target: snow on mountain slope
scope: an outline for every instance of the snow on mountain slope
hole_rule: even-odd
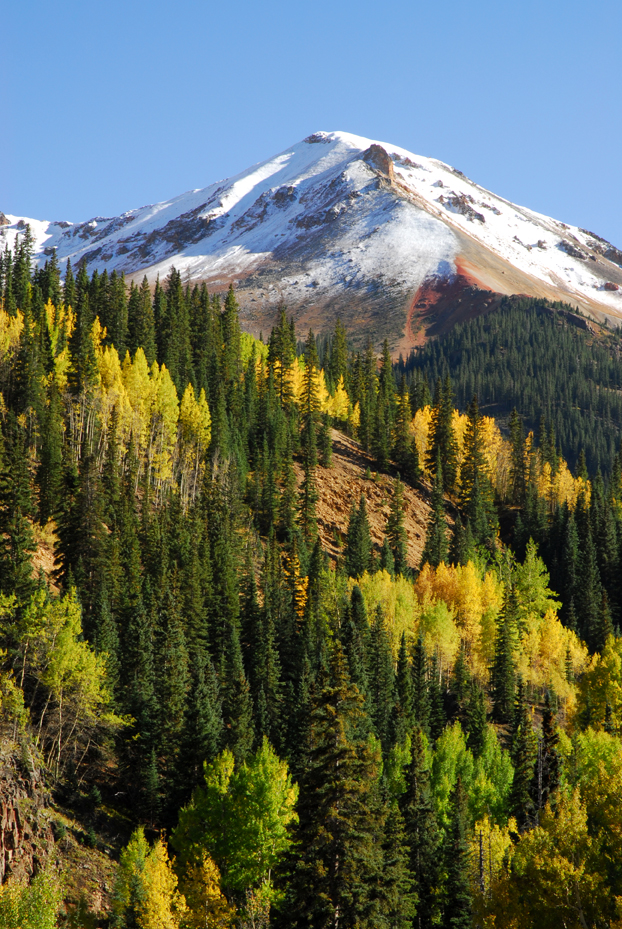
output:
[[[483,309],[489,293],[523,293],[564,300],[600,318],[622,321],[622,253],[595,235],[515,205],[491,193],[440,161],[415,155],[397,147],[341,132],[318,132],[280,154],[228,180],[111,218],[98,217],[82,224],[49,223],[0,214],[0,245],[11,246],[28,221],[35,235],[37,257],[41,262],[56,249],[59,260],[86,261],[90,270],[107,268],[154,280],[176,266],[188,281],[205,280],[211,289],[225,288],[233,280],[241,293],[246,325],[252,329],[269,326],[277,304],[284,302],[304,324],[331,325],[338,311],[351,327],[388,337],[403,349],[418,339],[417,317],[442,298],[455,306],[476,291]]]

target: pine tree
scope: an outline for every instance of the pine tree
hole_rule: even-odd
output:
[[[511,450],[510,482],[512,502],[520,507],[524,501],[526,486],[526,476],[524,437],[524,430],[522,421],[515,407],[511,414],[509,423]]]
[[[371,626],[368,653],[369,659],[369,670],[368,674],[371,703],[371,714],[376,734],[380,741],[384,752],[388,752],[390,745],[390,727],[391,713],[394,701],[394,674],[390,640],[385,627],[384,618],[381,607],[378,607]]]
[[[491,670],[491,695],[493,707],[492,712],[493,719],[500,724],[507,724],[511,722],[514,710],[514,700],[516,681],[516,672],[514,654],[517,614],[516,592],[513,586],[508,586],[505,593],[503,607],[497,619],[494,660]]]
[[[404,486],[398,478],[395,482],[393,496],[391,502],[390,512],[387,522],[386,536],[393,556],[396,575],[405,573],[407,566],[407,535],[404,525]]]
[[[404,821],[405,840],[409,850],[409,867],[413,882],[413,891],[416,895],[416,914],[412,925],[418,929],[434,925],[438,914],[439,854],[440,836],[431,795],[430,773],[426,763],[426,741],[421,729],[418,725],[412,732],[412,758],[406,774],[406,790],[399,800]]]
[[[443,383],[439,377],[436,385],[434,403],[430,425],[428,447],[426,459],[428,468],[433,471],[435,467],[439,451],[441,460],[443,464],[445,489],[449,492],[453,491],[457,475],[457,444],[452,422],[453,412],[453,395],[450,381],[448,376]]]
[[[355,503],[351,509],[346,539],[346,545],[344,553],[344,561],[345,569],[349,577],[356,578],[360,577],[371,568],[371,538],[366,506],[366,497],[361,494],[358,508]]]
[[[376,926],[384,925],[389,929],[411,929],[416,910],[417,898],[413,889],[414,881],[409,868],[410,850],[407,843],[403,816],[397,803],[395,800],[389,802],[382,844],[382,873],[380,889],[379,914]]]
[[[411,731],[415,720],[414,713],[414,706],[413,683],[406,642],[405,633],[402,633],[398,655],[395,677],[395,698],[392,711],[391,726],[391,740],[393,744],[403,743],[407,734]]]
[[[472,895],[470,883],[469,864],[470,852],[467,833],[467,797],[459,777],[451,800],[451,817],[444,844],[444,854],[446,877],[444,892],[443,919],[443,929],[472,929]]]
[[[315,540],[316,528],[316,513],[317,491],[315,479],[315,472],[318,462],[317,455],[316,424],[319,413],[319,401],[316,382],[318,361],[315,339],[310,329],[305,345],[305,366],[301,407],[302,428],[301,437],[304,476],[300,492],[300,524],[306,543],[310,544]]]
[[[422,638],[419,636],[414,646],[413,650],[411,670],[412,678],[413,717],[415,723],[428,735],[430,708],[427,675],[427,658]]]
[[[443,473],[439,450],[437,454],[437,458],[431,500],[431,511],[428,519],[426,541],[420,564],[422,566],[428,563],[435,568],[443,562],[447,563],[448,557],[447,524],[445,518],[443,484]]]
[[[322,685],[313,701],[306,763],[300,778],[300,793],[297,807],[298,821],[293,830],[292,845],[284,863],[281,880],[285,891],[276,922],[277,926],[339,926],[345,929],[370,929],[377,925],[374,891],[381,867],[382,817],[372,799],[378,771],[378,759],[366,744],[353,743],[350,736],[361,714],[361,696],[348,680],[343,653],[337,642],[332,649],[329,678]]]
[[[531,788],[537,754],[536,741],[522,679],[519,678],[516,695],[512,733],[511,755],[514,768],[514,772],[510,798],[510,808],[520,828],[524,829],[531,823],[534,812],[534,805],[531,794]]]

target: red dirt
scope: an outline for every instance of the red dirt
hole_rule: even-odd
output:
[[[457,274],[450,279],[432,279],[426,282],[420,287],[408,309],[404,342],[408,344],[408,348],[424,344],[429,337],[444,333],[458,323],[490,311],[496,307],[502,296],[484,285],[476,278],[467,262],[459,258],[455,261]]]

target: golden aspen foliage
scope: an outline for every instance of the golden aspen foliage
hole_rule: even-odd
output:
[[[494,644],[495,621],[501,608],[503,596],[503,586],[493,571],[487,571],[482,576],[478,568],[470,561],[465,565],[449,566],[442,563],[435,569],[428,564],[424,566],[415,585],[415,590],[420,603],[443,600],[452,611],[461,638],[465,643],[468,659],[472,672],[482,681],[486,681]]]
[[[326,405],[326,411],[335,419],[345,421],[348,419],[350,411],[350,400],[345,387],[343,375],[341,375],[333,396],[328,398]]]
[[[181,881],[180,886],[187,904],[187,909],[183,921],[183,929],[226,929],[231,926],[236,915],[235,908],[229,904],[221,889],[221,878],[219,869],[208,853],[204,851],[199,860],[191,863]]]
[[[595,653],[579,683],[579,709],[584,715],[589,716],[594,725],[603,725],[606,719],[607,705],[610,708],[613,724],[617,730],[622,724],[622,639],[609,636],[601,655]]]
[[[425,598],[421,604],[421,612],[416,634],[421,635],[427,655],[435,655],[439,666],[439,672],[444,672],[453,666],[460,647],[460,631],[455,621],[455,614],[443,600],[436,600]]]
[[[158,839],[145,860],[142,875],[143,891],[138,908],[138,921],[141,929],[179,929],[184,925],[187,909],[185,900],[177,888],[178,881],[169,859],[165,844],[162,839]]]
[[[607,883],[605,864],[598,838],[590,834],[586,809],[578,790],[561,794],[554,812],[548,807],[541,816],[540,825],[524,834],[514,849],[511,868],[503,869],[492,885],[490,895],[478,902],[484,927],[510,927],[516,929],[556,929],[560,926],[579,927],[610,925],[617,908]]]
[[[179,406],[176,388],[165,365],[160,366],[154,361],[151,370],[148,436],[148,460],[156,482],[161,483],[171,479],[173,475],[173,459],[177,436],[177,426],[179,415]]]
[[[408,642],[412,641],[416,635],[418,618],[420,610],[412,583],[402,576],[394,578],[385,569],[372,574],[366,572],[357,580],[349,579],[349,591],[358,583],[362,593],[368,617],[373,617],[378,606],[382,610],[386,628],[390,636],[394,655],[398,651],[402,633],[404,633]]]
[[[486,814],[475,823],[470,839],[470,874],[472,890],[474,895],[475,910],[479,915],[483,900],[495,882],[502,876],[504,871],[510,864],[514,846],[510,835],[519,833],[515,818],[511,816],[506,825],[500,826],[492,821],[490,815]]]
[[[429,433],[432,416],[432,410],[430,406],[425,406],[424,408],[417,410],[411,424],[411,430],[416,446],[420,463],[424,463],[426,459],[426,454],[429,442]]]
[[[195,500],[203,470],[203,460],[211,439],[211,417],[204,389],[201,390],[197,401],[193,386],[189,383],[183,395],[179,413],[179,425],[180,447],[179,455],[180,475],[180,491],[182,499],[185,503],[191,497]]]
[[[4,309],[0,309],[0,357],[3,362],[11,359],[18,345],[24,324],[24,318],[22,313],[19,309],[14,316],[9,315]]]

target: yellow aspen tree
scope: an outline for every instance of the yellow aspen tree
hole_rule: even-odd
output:
[[[180,929],[184,922],[187,910],[186,901],[177,888],[178,881],[168,857],[166,847],[162,839],[158,839],[146,858],[142,874],[143,891],[138,908],[138,916],[141,929]]]
[[[203,851],[199,861],[193,862],[186,871],[180,885],[187,904],[187,910],[183,925],[189,929],[227,929],[232,923],[236,914],[235,908],[230,906],[221,889],[221,877],[219,869],[207,852]]]
[[[197,401],[193,386],[189,383],[182,398],[179,415],[180,451],[179,455],[180,469],[180,490],[182,499],[186,504],[190,496],[195,499],[202,467],[203,457],[209,445],[211,437],[211,417],[204,390],[202,388]]]
[[[157,362],[153,362],[151,373],[151,384],[149,414],[148,462],[154,478],[159,486],[171,480],[173,475],[173,459],[177,436],[177,424],[179,416],[179,406],[176,388],[165,365],[159,368]]]

